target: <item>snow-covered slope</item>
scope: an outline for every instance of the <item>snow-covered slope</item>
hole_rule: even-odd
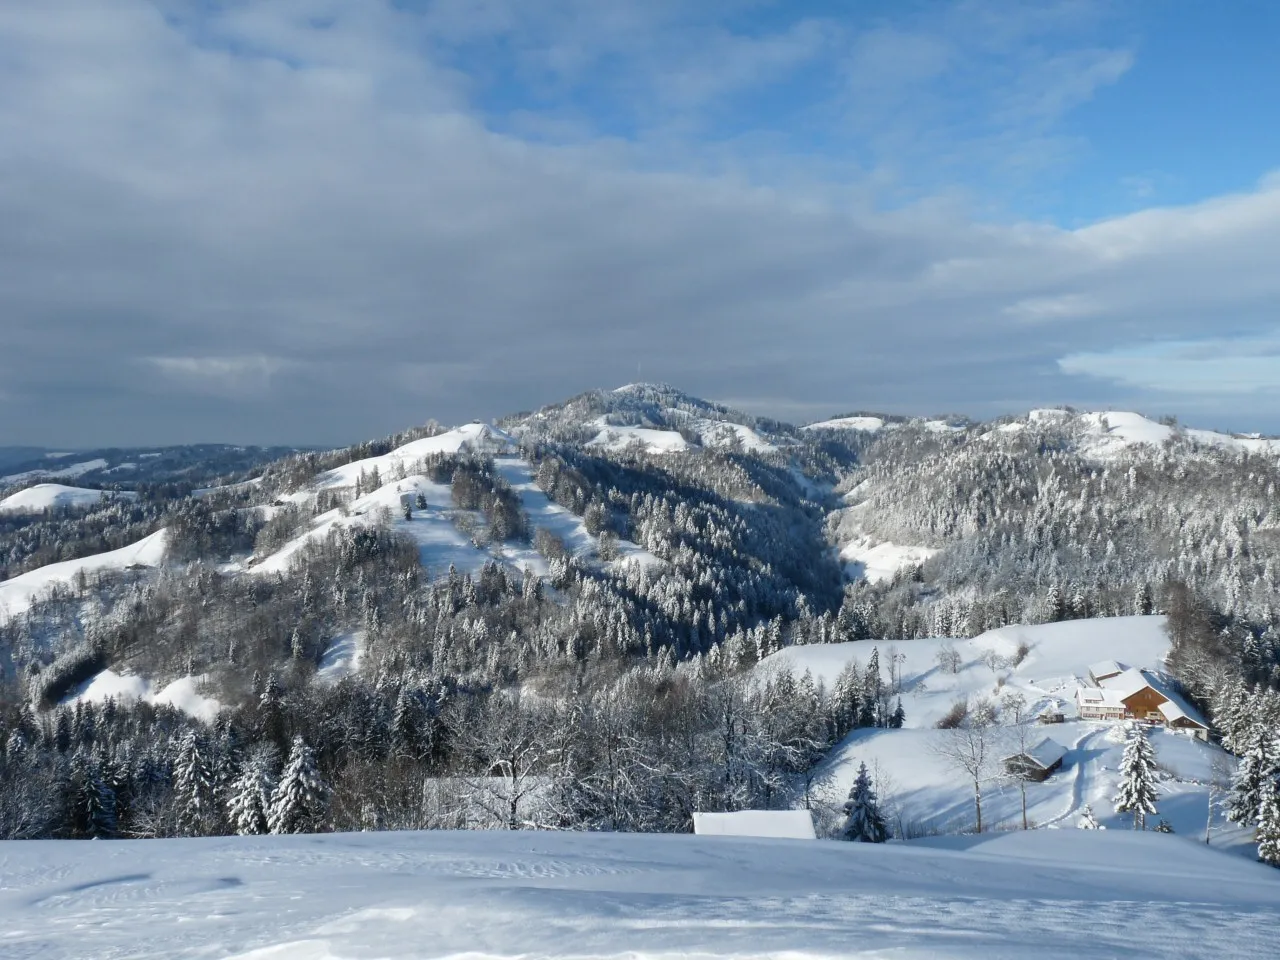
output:
[[[118,674],[111,670],[104,670],[83,685],[67,702],[74,703],[79,701],[99,703],[111,697],[118,702],[139,701],[172,706],[207,723],[213,723],[222,706],[218,701],[200,692],[201,678],[188,676],[177,679],[157,690],[152,682],[140,676]]]
[[[163,561],[167,544],[167,531],[162,529],[135,543],[119,549],[74,560],[65,561],[45,566],[0,583],[0,623],[8,617],[23,613],[31,606],[32,598],[41,593],[54,583],[71,583],[81,571],[87,575],[108,571],[122,570],[133,567],[156,567]]]
[[[478,570],[489,557],[457,526],[452,517],[451,494],[448,485],[434,483],[425,477],[414,475],[383,484],[376,490],[354,501],[346,514],[336,509],[316,517],[309,529],[268,557],[255,561],[250,568],[256,574],[271,574],[287,569],[294,556],[306,543],[324,539],[331,531],[341,528],[385,523],[396,532],[406,535],[418,544],[422,564],[435,574],[443,573],[451,564],[462,570]],[[412,520],[403,518],[402,497],[408,497],[414,503],[419,493],[427,500],[428,508],[414,510]]]
[[[315,487],[322,489],[354,486],[361,474],[369,475],[376,470],[384,481],[398,468],[409,470],[417,460],[435,454],[452,454],[467,449],[480,453],[498,453],[513,449],[516,443],[510,435],[490,425],[477,422],[434,436],[413,441],[384,455],[355,461],[329,471],[316,478]]]
[[[104,498],[137,499],[137,494],[133,492],[109,491],[74,487],[51,483],[41,483],[25,489],[0,500],[0,513],[38,513],[45,510],[94,506]]]
[[[855,657],[864,669],[874,647],[878,650],[883,674],[889,680],[891,661],[899,683],[907,722],[903,730],[863,729],[852,732],[829,756],[818,777],[833,800],[845,796],[862,761],[880,778],[879,788],[904,828],[956,830],[973,825],[972,787],[939,753],[950,735],[935,725],[957,702],[986,698],[998,703],[1006,694],[1022,694],[1031,717],[1048,707],[1060,708],[1068,719],[1064,724],[1036,725],[1027,732],[1032,742],[1047,735],[1069,750],[1062,770],[1045,782],[1028,786],[1029,817],[1034,823],[1073,826],[1084,805],[1091,803],[1101,822],[1123,827],[1122,818],[1110,817],[1122,745],[1111,724],[1076,720],[1074,692],[1087,682],[1089,665],[1112,658],[1131,666],[1159,669],[1168,646],[1163,617],[1121,617],[999,628],[972,639],[927,639],[893,643],[866,641],[854,643],[790,647],[764,660],[756,669],[764,673],[784,664],[797,674],[807,671],[831,688],[842,670]],[[1181,834],[1203,835],[1207,815],[1207,784],[1215,766],[1232,762],[1220,748],[1156,728],[1151,738],[1165,771],[1159,810]],[[985,788],[984,816],[989,824],[1020,824],[1020,795],[1014,784],[993,782]],[[992,742],[1000,757],[1017,751],[1017,737],[1006,712]],[[939,653],[952,650],[959,656],[959,670],[953,674],[939,662]],[[1222,843],[1243,847],[1238,830],[1220,830]],[[1019,646],[1030,647],[1023,660],[1013,665]]]
[[[270,556],[255,559],[248,568],[259,575],[284,571],[304,544],[322,539],[338,528],[383,524],[419,545],[421,563],[434,576],[442,575],[451,565],[462,571],[476,571],[491,559],[502,562],[518,573],[527,567],[544,576],[549,570],[547,561],[527,542],[490,543],[482,549],[458,523],[464,513],[478,525],[482,525],[479,513],[453,509],[451,488],[417,474],[383,483],[378,489],[354,501],[346,513],[336,509],[317,516],[306,530]],[[536,485],[531,464],[518,456],[500,455],[494,458],[495,468],[519,496],[533,530],[544,529],[561,539],[572,554],[585,559],[594,555],[598,542],[587,532],[583,519],[551,501]],[[657,563],[654,556],[626,539],[617,541],[616,562]],[[353,485],[360,472],[353,463],[322,475],[321,486],[346,486],[339,474]],[[458,449],[471,432],[464,430],[431,438],[442,449]],[[375,465],[385,481],[387,468],[395,465],[400,450],[385,456],[364,461],[367,476]],[[406,498],[414,505],[410,520],[403,517],[403,504]],[[485,436],[504,446],[510,439],[496,432]],[[411,464],[423,454],[407,455],[404,462]],[[426,509],[415,506],[419,495],[428,503]],[[309,491],[301,491],[294,501],[309,499]],[[416,441],[400,451],[429,441]]]
[[[1280,937],[1277,872],[1175,836],[1070,830],[949,838],[881,845],[710,837],[551,833],[380,833],[112,842],[50,841],[8,843],[0,856],[0,953],[17,958],[163,958],[231,957],[247,960],[336,960],[340,958],[704,958],[866,958],[1012,960],[1094,957],[1254,959],[1271,956]]]
[[[851,416],[849,417],[840,417],[809,424],[801,428],[805,430],[819,430],[824,429],[849,430],[875,433],[886,427],[886,421],[880,417],[868,416]]]
[[[632,426],[618,426],[610,425],[602,418],[593,424],[599,427],[599,433],[585,445],[613,451],[621,451],[638,444],[648,452],[661,454],[665,453],[682,452],[689,449],[689,444],[678,431]]]
[[[891,580],[898,571],[906,567],[914,567],[922,563],[938,552],[936,549],[921,546],[901,545],[886,541],[878,541],[865,537],[859,537],[840,546],[839,555],[848,575],[853,579],[864,579],[873,584]]]

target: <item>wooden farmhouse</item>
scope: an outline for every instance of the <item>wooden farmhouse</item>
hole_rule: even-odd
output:
[[[1080,719],[1113,721],[1130,720],[1163,725],[1171,729],[1182,730],[1199,739],[1208,739],[1208,725],[1195,709],[1186,702],[1167,679],[1153,672],[1126,667],[1113,661],[1091,666],[1089,673],[1094,686],[1082,686],[1075,695]]]
[[[1026,780],[1041,781],[1046,779],[1055,771],[1061,768],[1067,749],[1049,737],[1045,737],[1024,752],[1004,758],[1002,762],[1008,773]]]

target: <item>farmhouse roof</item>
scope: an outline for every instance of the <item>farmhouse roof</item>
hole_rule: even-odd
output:
[[[1124,665],[1115,660],[1104,660],[1091,665],[1089,668],[1090,675],[1095,679],[1113,676],[1123,672],[1127,669]]]
[[[1034,745],[1024,752],[1010,756],[1006,760],[1028,759],[1042,769],[1048,770],[1065,756],[1067,749],[1049,737],[1044,737]]]

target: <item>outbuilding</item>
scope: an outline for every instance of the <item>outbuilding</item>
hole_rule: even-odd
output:
[[[1046,779],[1055,771],[1061,768],[1067,749],[1049,737],[1045,737],[1023,752],[1004,758],[1003,763],[1007,773],[1027,780],[1042,781]]]

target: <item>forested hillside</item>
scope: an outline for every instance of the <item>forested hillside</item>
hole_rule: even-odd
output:
[[[881,665],[876,643],[974,635],[1001,625],[1164,611],[1170,615],[1171,668],[1239,754],[1271,750],[1280,677],[1280,448],[1262,439],[1187,430],[1133,416],[1044,411],[993,424],[856,414],[800,428],[747,415],[657,385],[591,392],[533,413],[447,430],[434,422],[341,451],[288,453],[247,471],[219,468],[222,484],[74,480],[81,493],[0,513],[0,837],[152,836],[449,826],[688,831],[694,811],[787,806],[809,797],[810,771],[853,728],[897,726],[891,662]],[[787,645],[866,641],[865,670],[832,687],[784,671],[762,680],[749,668]],[[22,493],[42,478],[20,476],[0,496]]]

